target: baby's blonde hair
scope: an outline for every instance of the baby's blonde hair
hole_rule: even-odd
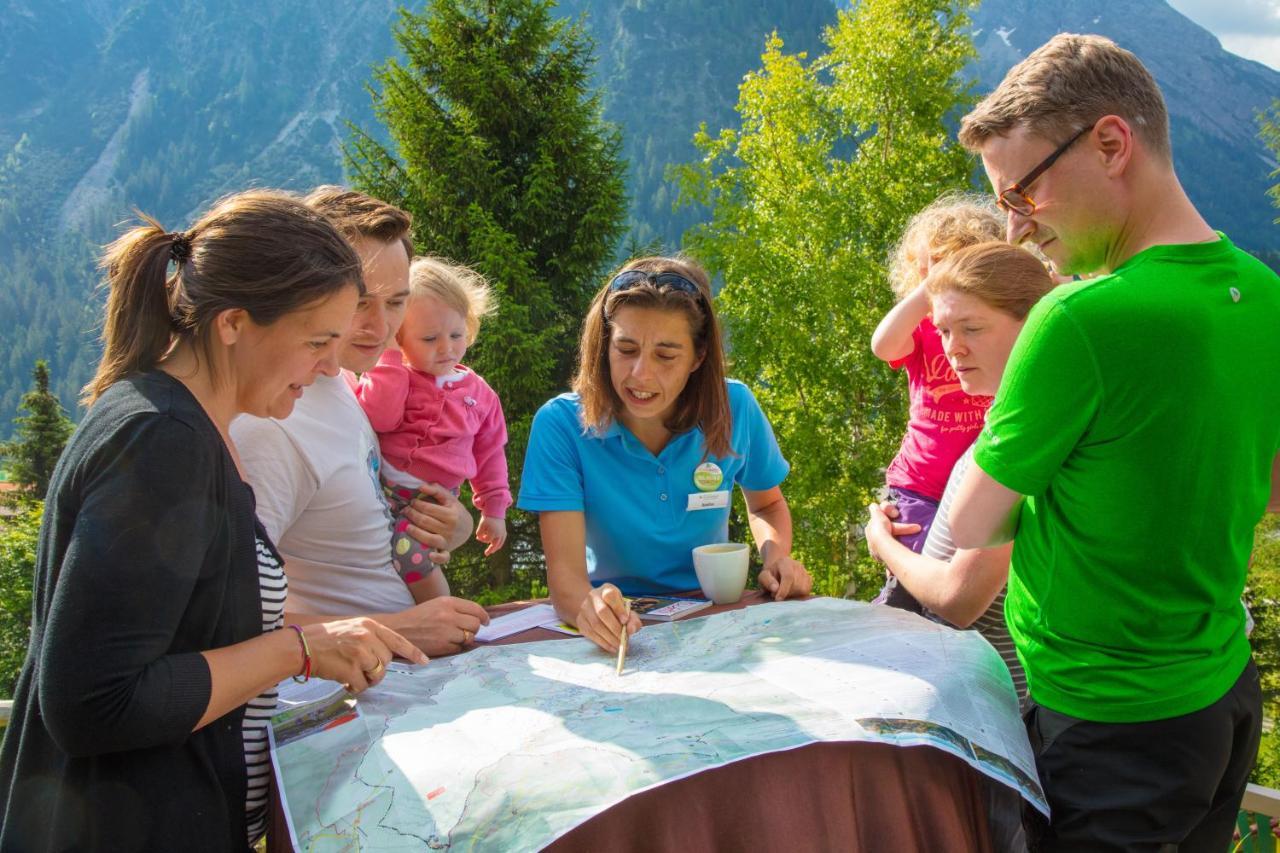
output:
[[[918,286],[922,279],[919,271],[920,251],[927,252],[930,258],[940,261],[958,250],[980,243],[1004,239],[1006,228],[1005,218],[986,195],[956,192],[943,195],[912,217],[899,240],[890,252],[889,277],[892,288],[899,299],[904,298]]]
[[[435,256],[419,256],[414,258],[410,267],[410,299],[432,296],[465,318],[468,347],[475,342],[482,317],[492,313],[496,310],[491,286],[481,274],[469,268]]]

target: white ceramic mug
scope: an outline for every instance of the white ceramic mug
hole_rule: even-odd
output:
[[[733,604],[740,600],[746,584],[749,559],[749,546],[742,543],[717,543],[695,547],[692,552],[695,572],[703,593],[716,604]]]

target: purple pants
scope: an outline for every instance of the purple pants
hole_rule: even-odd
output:
[[[889,499],[896,504],[899,512],[896,522],[920,524],[921,530],[917,533],[899,538],[900,542],[916,553],[920,553],[939,506],[939,502],[918,493],[897,487],[889,487]],[[890,574],[881,590],[872,602],[899,608],[918,614],[922,612],[922,605]]]

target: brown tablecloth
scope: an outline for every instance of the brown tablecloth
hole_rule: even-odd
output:
[[[992,784],[959,758],[928,746],[901,747],[871,742],[821,743],[746,759],[673,781],[630,797],[586,821],[546,848],[561,853],[608,850],[612,853],[697,850],[876,851],[991,851],[985,794]],[[268,851],[292,850],[275,791]],[[568,636],[539,627],[504,639],[496,644],[564,639]],[[695,618],[768,600],[761,592],[751,590],[737,605],[715,606],[686,618]],[[488,608],[495,617],[538,602],[515,602]]]
[[[960,759],[929,746],[899,747],[878,742],[817,743],[785,752],[771,753],[722,766],[637,794],[591,818],[546,848],[557,852],[606,850],[615,853],[658,851],[766,850],[799,853],[806,851],[990,851],[982,778]]]

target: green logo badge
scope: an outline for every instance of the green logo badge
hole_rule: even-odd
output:
[[[693,482],[698,489],[704,492],[716,490],[723,482],[723,473],[719,466],[711,462],[705,462],[697,467],[693,475]]]

